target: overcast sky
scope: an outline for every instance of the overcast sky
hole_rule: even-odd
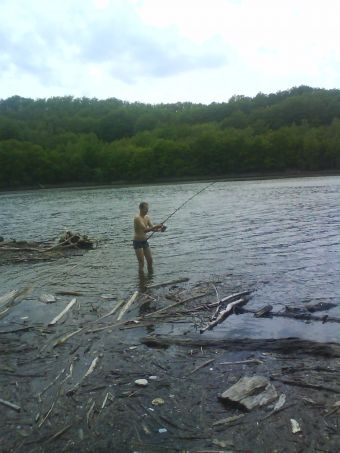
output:
[[[196,103],[224,102],[234,95],[255,96],[258,92],[271,93],[301,85],[325,88],[340,88],[340,0],[97,0],[0,0],[0,98],[4,99],[13,95],[35,98],[70,95],[77,97],[116,98],[132,102],[161,103],[190,101]]]

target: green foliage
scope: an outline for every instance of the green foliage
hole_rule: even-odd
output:
[[[128,103],[114,98],[102,100],[84,98],[60,97],[33,100],[16,96],[0,101],[0,188],[69,183],[106,183],[128,181],[153,181],[163,179],[195,177],[295,171],[340,170],[340,90],[324,90],[302,86],[268,95],[260,93],[253,98],[242,96],[234,96],[227,102],[207,105],[188,103],[150,105],[138,103]]]

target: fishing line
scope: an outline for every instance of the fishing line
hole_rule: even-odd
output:
[[[165,220],[161,222],[162,225],[166,222],[173,216],[181,209],[190,201],[208,188],[215,184],[218,181],[213,181],[215,182],[210,183],[206,186],[191,196],[185,201],[168,216]],[[155,232],[154,230],[148,238],[147,237],[148,240],[152,237]]]

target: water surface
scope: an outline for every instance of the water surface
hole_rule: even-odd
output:
[[[155,264],[154,283],[188,276],[191,282],[221,279],[230,283],[230,288],[250,288],[254,291],[250,309],[271,303],[277,311],[285,305],[299,306],[308,301],[314,302],[323,301],[335,303],[337,307],[329,311],[330,315],[340,317],[340,210],[339,206],[340,176],[307,178],[227,182],[217,182],[189,202],[170,219],[166,233],[154,235],[151,241]],[[0,267],[0,295],[7,291],[34,282],[41,292],[52,292],[58,289],[81,290],[95,298],[104,293],[126,296],[139,287],[140,282],[132,244],[132,221],[140,201],[149,201],[150,215],[155,222],[163,220],[186,200],[204,187],[208,183],[190,183],[186,184],[150,185],[127,187],[41,190],[0,194],[0,235],[8,239],[12,238],[28,240],[45,241],[58,237],[65,228],[99,239],[99,248],[82,255],[47,263],[23,263]],[[340,340],[339,324],[306,323],[281,319],[257,320],[248,315],[231,318],[208,335],[268,337],[294,336],[322,340]],[[27,305],[26,310],[34,310]]]

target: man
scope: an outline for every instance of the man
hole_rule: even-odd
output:
[[[149,207],[147,202],[141,202],[139,206],[139,214],[134,217],[134,233],[133,246],[135,251],[139,266],[139,272],[143,272],[144,266],[144,258],[146,259],[148,271],[152,273],[152,257],[150,248],[148,243],[146,233],[152,232],[165,231],[165,226],[162,224],[153,225],[148,214]]]

